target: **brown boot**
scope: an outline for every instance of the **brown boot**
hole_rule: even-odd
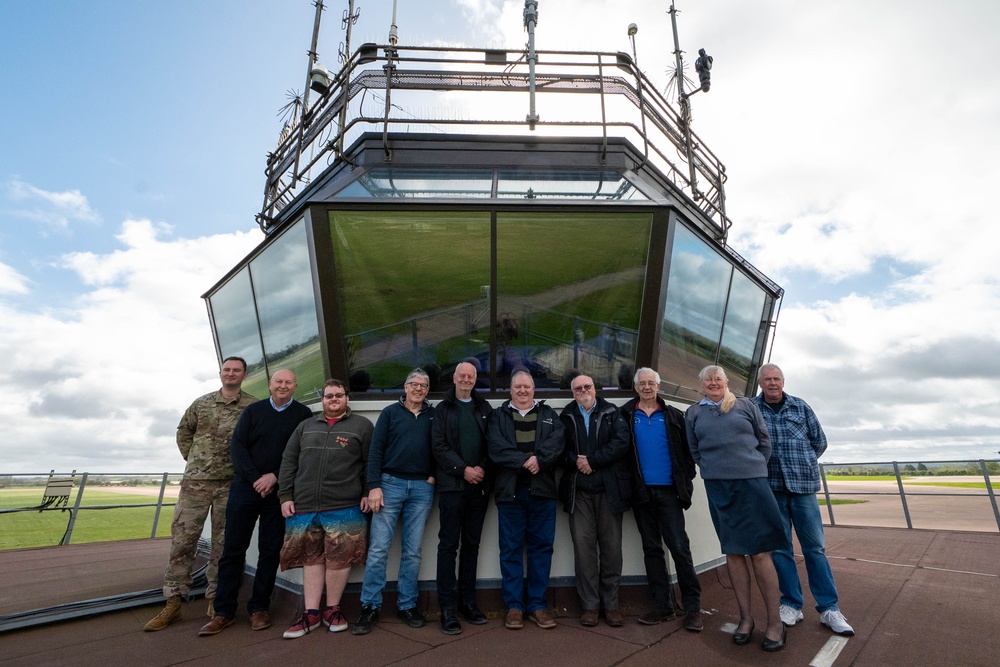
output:
[[[144,631],[150,632],[157,631],[164,629],[172,622],[180,617],[181,613],[181,596],[171,596],[167,601],[164,609],[144,626]]]

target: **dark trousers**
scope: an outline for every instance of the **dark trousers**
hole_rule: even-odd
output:
[[[686,533],[683,509],[673,486],[648,486],[650,501],[636,505],[633,512],[642,543],[647,580],[657,608],[668,609],[675,607],[674,593],[667,574],[663,543],[667,545],[674,563],[682,596],[683,607],[687,612],[700,610],[700,585],[694,568],[689,539]]]
[[[476,604],[476,581],[480,541],[484,522],[489,503],[489,496],[484,493],[480,485],[466,485],[465,490],[443,492],[439,494],[440,527],[438,536],[439,540],[437,555],[437,591],[440,610],[456,610],[458,604],[465,606]],[[458,562],[458,574],[456,579],[456,558]]]
[[[249,482],[237,477],[232,481],[226,514],[225,544],[219,564],[218,586],[214,604],[216,614],[230,618],[235,617],[238,595],[244,572],[247,551],[251,542],[255,525],[259,518],[258,541],[258,562],[251,596],[247,604],[248,613],[268,610],[277,574],[280,553],[283,543],[285,526],[276,492],[262,498]]]
[[[574,559],[576,586],[583,610],[598,611],[603,604],[604,610],[619,610],[619,588],[623,565],[622,542],[622,514],[613,513],[605,491],[593,492],[576,490],[573,513],[569,515],[569,526],[574,548]]]

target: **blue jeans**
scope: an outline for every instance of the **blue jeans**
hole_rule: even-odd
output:
[[[532,496],[528,488],[518,486],[513,501],[497,503],[500,562],[503,598],[507,609],[517,609],[531,613],[549,606],[546,598],[551,566],[557,509],[557,500]],[[524,580],[524,558],[525,546],[527,550],[527,602],[525,605]]]
[[[425,480],[407,480],[383,473],[381,477],[381,486],[383,494],[383,506],[379,512],[373,514],[369,538],[369,548],[360,603],[378,608],[382,606],[382,593],[385,586],[388,555],[393,539],[397,523],[402,519],[401,542],[401,552],[397,585],[398,593],[397,608],[402,611],[416,607],[418,595],[418,580],[421,556],[421,547],[425,525],[433,503],[434,485]]]
[[[793,526],[801,547],[806,567],[809,587],[816,604],[816,610],[821,613],[830,610],[837,610],[838,595],[829,561],[826,556],[822,520],[816,494],[799,494],[774,491],[788,543],[792,545],[791,534]],[[800,610],[803,606],[803,594],[793,553],[788,550],[772,550],[771,555],[778,577],[781,594],[780,603]]]

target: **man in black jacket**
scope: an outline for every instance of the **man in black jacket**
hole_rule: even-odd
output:
[[[485,624],[487,619],[476,603],[477,567],[481,534],[489,502],[488,459],[486,441],[487,421],[493,408],[475,390],[477,372],[472,363],[463,362],[457,365],[453,377],[454,386],[436,406],[436,417],[432,426],[432,449],[436,461],[439,498],[440,524],[437,557],[437,588],[442,630],[445,634],[459,634],[461,630],[458,612],[471,624]],[[458,561],[458,575],[456,579],[456,557]]]
[[[229,446],[235,472],[227,504],[224,549],[219,564],[219,578],[214,607],[215,617],[199,630],[199,636],[214,636],[234,623],[237,608],[239,587],[243,578],[246,556],[258,520],[258,558],[252,593],[247,604],[252,630],[259,631],[271,627],[269,608],[278,569],[285,528],[277,492],[278,475],[285,446],[298,425],[313,416],[311,409],[292,398],[297,388],[297,379],[292,371],[284,369],[275,372],[269,382],[269,398],[252,404],[245,409],[236,426]]]
[[[638,618],[640,624],[653,625],[675,618],[677,614],[673,589],[669,582],[662,544],[666,544],[673,558],[681,591],[686,630],[699,633],[703,628],[700,611],[700,587],[694,567],[683,511],[690,507],[695,467],[687,442],[683,413],[658,397],[660,378],[657,372],[649,368],[639,368],[634,377],[634,387],[639,397],[622,406],[622,414],[631,426],[631,463],[635,482],[634,513],[643,548],[647,578],[655,607]]]
[[[606,622],[612,627],[622,627],[623,619],[619,609],[618,592],[622,569],[622,515],[628,509],[631,498],[631,477],[627,461],[630,441],[629,428],[617,407],[597,396],[593,379],[585,374],[572,379],[571,386],[575,401],[568,404],[560,415],[566,429],[566,470],[560,484],[560,497],[569,516],[569,525],[573,543],[576,586],[583,610],[581,624],[588,627],[597,626],[600,608],[603,604]]]
[[[527,370],[514,371],[511,380],[511,399],[491,414],[488,427],[488,447],[490,459],[495,466],[495,496],[497,505],[502,591],[506,608],[505,627],[514,630],[522,628],[524,615],[544,629],[556,628],[557,624],[548,607],[547,593],[555,533],[557,494],[554,469],[562,459],[564,427],[555,410],[534,399],[534,381]],[[524,587],[525,549],[527,553],[527,601]]]

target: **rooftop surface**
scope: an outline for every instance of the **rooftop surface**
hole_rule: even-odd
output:
[[[684,631],[681,619],[654,626],[639,626],[635,617],[644,610],[644,590],[627,597],[625,628],[582,628],[576,610],[562,607],[557,592],[551,598],[560,615],[556,630],[542,630],[530,624],[518,632],[504,629],[495,596],[481,594],[481,604],[492,619],[484,626],[463,625],[463,633],[446,637],[434,620],[422,629],[411,629],[395,618],[392,600],[386,603],[380,623],[366,636],[320,632],[285,641],[281,634],[298,612],[299,598],[285,592],[277,595],[272,608],[273,628],[252,633],[244,613],[235,625],[216,637],[198,638],[197,631],[206,620],[203,599],[185,603],[182,619],[159,633],[142,633],[143,624],[157,612],[157,606],[142,606],[83,619],[0,633],[3,665],[144,665],[317,664],[321,661],[339,665],[550,665],[641,667],[647,665],[997,665],[1000,660],[1000,534],[882,528],[827,527],[827,548],[840,592],[840,606],[857,633],[853,638],[834,637],[821,623],[808,601],[804,621],[789,629],[786,650],[769,655],[760,649],[764,608],[758,597],[754,604],[758,628],[750,645],[735,647],[730,638],[739,614],[724,567],[700,575],[705,631],[697,634]],[[61,603],[153,588],[160,584],[169,542],[161,539],[0,552],[0,615]],[[351,622],[359,609],[356,592],[343,604]],[[428,607],[428,593],[421,594],[421,607]]]

